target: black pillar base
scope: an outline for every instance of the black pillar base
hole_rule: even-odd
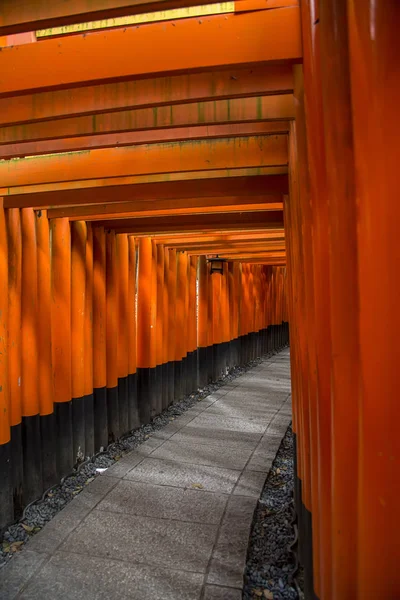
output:
[[[209,383],[213,381],[214,371],[214,347],[212,346],[208,346],[207,349],[207,383]]]
[[[163,371],[162,364],[156,366],[155,370],[156,380],[156,388],[155,392],[156,408],[156,414],[158,415],[162,413],[163,407]]]
[[[174,402],[180,401],[183,397],[184,393],[183,391],[182,376],[182,361],[174,361]]]
[[[168,406],[169,406],[174,402],[175,392],[175,386],[174,388],[175,380],[175,364],[172,360],[167,363],[168,369]]]
[[[157,384],[157,372],[156,367],[149,368],[149,383],[150,405],[150,418],[153,419],[158,413],[158,407]]]
[[[72,399],[72,421],[73,443],[73,455],[74,463],[82,461],[85,455],[85,421],[84,400],[84,396]]]
[[[129,431],[129,405],[128,382],[128,376],[118,378],[118,398],[119,420],[119,429],[120,435],[123,435]]]
[[[22,437],[23,459],[24,474],[23,491],[23,501],[25,505],[39,497],[42,492],[42,466],[41,447],[40,424],[40,415],[35,415],[22,418]],[[72,454],[72,431],[66,441],[66,444]],[[71,419],[69,423],[71,428]]]
[[[150,390],[151,392],[150,379],[150,368],[139,368],[137,371],[137,384],[138,404],[140,424],[141,425],[150,423],[151,415],[151,397]]]
[[[10,442],[0,445],[0,479],[1,483],[0,488],[0,533],[1,535],[8,525],[14,521],[13,498],[12,458],[11,442]]]
[[[60,479],[70,473],[74,465],[73,446],[72,419],[72,402],[55,403],[54,408],[56,423],[56,428],[57,434],[56,438],[57,452],[57,462],[58,478]]]
[[[94,432],[95,452],[99,451],[102,448],[106,448],[108,444],[108,422],[107,399],[106,387],[96,388],[93,391],[94,403],[93,407],[94,419]]]
[[[93,393],[85,395],[84,399],[85,421],[85,453],[86,457],[94,456],[95,450],[95,441],[94,418],[94,398]]]
[[[209,367],[208,362],[208,347],[199,347],[198,350],[198,376],[199,388],[203,388],[207,385],[208,381],[208,371]]]
[[[56,422],[55,413],[40,417],[41,453],[42,463],[43,491],[58,483],[56,453]]]
[[[120,438],[119,419],[119,414],[118,391],[118,386],[110,388],[106,387],[107,405],[108,431],[108,445]]]
[[[10,443],[11,459],[10,470],[12,477],[12,498],[14,514],[14,519],[17,519],[21,517],[24,506],[23,499],[23,462],[22,439],[22,424],[11,426],[11,439]],[[2,495],[1,491],[2,483],[0,485],[0,531],[1,529],[1,507]],[[2,475],[3,471],[0,463],[0,481],[3,482]],[[1,447],[0,445],[0,456],[1,454]],[[7,480],[5,478],[5,486]]]
[[[168,409],[169,401],[169,367],[168,363],[164,363],[160,366],[161,370],[162,383],[161,388],[162,406],[162,410]]]
[[[138,401],[137,373],[133,373],[128,375],[128,391],[129,413],[128,412],[129,420],[129,430],[131,431],[140,427],[140,421]]]

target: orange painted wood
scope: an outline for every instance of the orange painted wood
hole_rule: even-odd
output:
[[[168,282],[168,353],[169,361],[175,361],[177,338],[176,315],[177,307],[176,309],[177,293],[177,254],[175,249],[169,249],[169,259]]]
[[[156,216],[164,216],[186,214],[212,214],[232,212],[253,212],[269,210],[283,210],[283,203],[276,200],[280,198],[276,196],[260,197],[256,196],[248,199],[242,204],[239,196],[238,203],[231,203],[227,197],[225,204],[221,199],[216,200],[216,204],[212,205],[212,199],[206,199],[204,202],[205,206],[202,206],[202,201],[198,200],[192,203],[199,206],[186,208],[180,207],[187,202],[174,201],[177,207],[173,208],[174,200],[167,203],[157,201],[135,204],[139,206],[139,210],[131,210],[129,205],[133,206],[135,203],[128,203],[124,206],[125,203],[119,203],[111,206],[112,212],[96,213],[95,208],[89,209],[90,215],[84,215],[86,220],[90,221],[94,220],[96,221],[117,218]],[[50,212],[52,218],[65,210],[53,209]],[[157,209],[158,204],[170,204],[172,208],[165,208]],[[84,213],[85,208],[79,208],[76,212]],[[70,220],[80,220],[75,214]],[[119,212],[114,212],[115,207],[119,209]],[[267,198],[267,202],[262,201]]]
[[[49,151],[55,151],[50,141],[78,137],[82,137],[83,146],[85,137],[100,134],[123,133],[176,128],[188,128],[198,125],[253,123],[273,121],[286,121],[294,118],[293,96],[290,94],[282,95],[257,97],[172,105],[158,108],[147,108],[115,112],[111,112],[94,115],[53,120],[0,127],[0,154],[4,156],[2,146],[24,142],[49,141]],[[279,123],[271,127],[271,133],[275,131],[279,132]],[[160,131],[158,141],[164,141],[162,131]],[[269,132],[268,125],[265,132]]]
[[[85,251],[86,260],[85,263],[86,278],[85,301],[84,343],[85,347],[85,366],[84,383],[85,395],[92,395],[94,386],[93,373],[93,333],[94,329],[93,314],[93,266],[94,262],[93,251],[93,230],[90,222],[87,226],[86,253]]]
[[[52,354],[54,397],[54,402],[68,402],[72,400],[71,363],[71,239],[69,219],[61,218],[51,220],[51,267],[52,295],[51,318],[52,344]]]
[[[280,211],[261,211],[256,213],[231,213],[223,214],[223,213],[204,215],[188,215],[173,217],[147,217],[132,219],[123,219],[103,222],[106,228],[113,228],[116,232],[123,233],[134,233],[144,235],[149,235],[157,233],[195,231],[199,232],[210,231],[222,231],[232,229],[236,229],[240,231],[253,228],[258,230],[262,225],[266,228],[273,228],[282,227],[283,223],[283,213]]]
[[[161,23],[95,32],[58,39],[50,39],[34,44],[4,48],[0,56],[0,70],[3,75],[0,85],[0,94],[11,94],[23,91],[34,91],[40,88],[52,88],[67,85],[71,86],[135,76],[166,74],[194,69],[213,69],[222,66],[242,65],[246,66],[256,62],[279,61],[285,60],[295,62],[301,60],[301,48],[299,12],[298,7],[237,14],[211,16],[206,19],[191,18],[169,23]],[[154,44],[163,48],[163,52],[154,54]],[[182,48],[190,47],[192,52],[184,53]],[[28,62],[32,66],[28,71],[24,68]],[[46,63],[49,68],[44,70],[40,67]],[[230,43],[235,38],[235,44]]]
[[[128,236],[124,234],[117,234],[116,239],[117,273],[118,281],[118,344],[117,349],[118,371],[118,378],[123,378],[128,376],[129,372],[129,326],[130,312],[135,306],[130,307],[129,289],[129,247]]]
[[[169,142],[198,141],[208,139],[244,137],[244,136],[275,135],[287,134],[289,129],[289,121],[263,121],[261,122],[246,122],[230,124],[204,125],[195,125],[188,127],[169,128],[119,133],[109,133],[49,140],[42,140],[30,142],[19,142],[0,146],[0,158],[5,159],[48,154],[62,152],[68,152],[128,146]]]
[[[48,91],[9,98],[0,98],[0,125],[2,126],[88,115],[101,114],[108,111],[130,110],[140,108],[150,108],[190,102],[205,102],[213,100],[291,93],[293,89],[293,77],[290,65],[263,64],[241,69],[233,68],[200,73],[193,73],[161,78],[131,79],[127,81],[53,91]]]
[[[107,388],[115,388],[118,384],[118,324],[119,320],[118,313],[118,297],[119,291],[116,237],[115,232],[107,230],[105,234],[106,242],[106,360]]]
[[[169,262],[169,250],[167,247],[163,247],[164,259],[163,289],[162,301],[163,311],[163,327],[162,350],[162,362],[166,364],[169,360],[168,342],[170,333],[169,332],[169,317],[168,313],[169,307],[169,291],[168,284]]]
[[[189,351],[193,352],[197,350],[197,325],[196,321],[197,307],[196,297],[198,262],[198,257],[194,256],[189,256],[189,312],[188,316],[189,336],[188,335],[189,343]]]
[[[145,237],[139,239],[139,255],[138,278],[138,301],[137,324],[137,366],[140,368],[149,368],[151,365],[151,355],[150,332],[152,322],[151,318],[152,286],[152,243],[150,237]]]
[[[10,408],[9,381],[8,348],[8,250],[5,215],[2,200],[0,197],[0,246],[1,250],[0,255],[0,351],[0,410],[2,417],[0,420],[0,444],[7,444],[10,440],[10,424],[11,419]]]
[[[12,426],[21,423],[21,380],[22,375],[21,354],[21,291],[22,248],[21,229],[21,221],[19,209],[8,209],[5,214],[7,231],[8,257],[8,357],[9,379],[10,417],[10,423]]]
[[[332,596],[332,524],[331,493],[332,489],[331,468],[331,390],[330,359],[331,355],[330,286],[330,269],[328,247],[326,240],[326,233],[329,229],[327,182],[327,167],[325,155],[323,113],[322,108],[321,59],[320,52],[321,28],[319,24],[319,1],[309,0],[302,4],[302,21],[304,65],[304,84],[307,91],[304,99],[307,129],[307,151],[310,180],[310,191],[313,208],[313,246],[315,345],[318,403],[317,418],[318,461],[319,497],[318,503],[320,514],[318,552],[320,557],[319,564],[319,577],[315,584],[315,590],[318,596],[329,600]],[[293,382],[296,374],[293,368]],[[295,326],[291,319],[291,328]]]
[[[94,227],[93,230],[93,383],[95,390],[106,386],[107,379],[106,366],[106,258],[105,235],[104,227]]]
[[[258,175],[253,172],[249,174],[239,169],[234,171],[223,170],[217,171],[207,171],[175,174],[176,182],[173,174],[167,175],[173,181],[157,181],[152,183],[153,176],[146,177],[144,184],[142,177],[117,180],[89,180],[60,184],[49,184],[39,188],[34,186],[11,188],[5,190],[9,195],[4,198],[4,206],[8,208],[33,206],[38,208],[76,206],[83,204],[95,204],[132,201],[133,196],[136,200],[167,199],[181,199],[199,197],[232,195],[241,196],[268,194],[284,194],[288,192],[288,179],[287,174],[281,173],[266,175]],[[68,216],[67,208],[65,213],[58,216]],[[70,185],[71,189],[64,187]]]
[[[35,216],[36,220],[37,250],[38,286],[38,354],[39,358],[38,371],[38,386],[40,406],[40,413],[42,416],[52,414],[54,409],[53,404],[54,395],[53,382],[52,359],[52,349],[51,326],[49,326],[49,315],[51,315],[51,259],[50,236],[50,226],[48,216],[46,211],[38,211]]]
[[[54,2],[50,4],[42,0],[35,0],[34,4],[29,0],[21,0],[17,6],[12,0],[4,0],[0,12],[1,21],[0,35],[7,35],[22,32],[28,32],[39,29],[48,29],[90,21],[96,21],[159,11],[164,11],[195,6],[202,4],[201,0],[95,0],[95,2],[87,0],[69,0],[67,4],[63,2]]]
[[[208,284],[209,286],[208,267],[206,257],[204,255],[199,257],[199,272],[198,295],[198,315],[197,338],[197,346],[200,348],[205,348],[208,344],[208,298],[209,293]]]
[[[398,156],[399,121],[393,112],[398,105],[400,96],[400,85],[396,67],[399,59],[398,26],[400,15],[400,4],[394,0],[366,5],[356,0],[348,0],[348,18],[350,74],[356,187],[358,268],[361,372],[361,389],[359,395],[359,475],[357,512],[358,520],[358,598],[371,596],[393,598],[400,594],[400,570],[396,560],[398,545],[398,509],[400,440],[398,434],[398,412],[396,391],[398,383],[398,339],[400,328],[400,317],[396,301],[398,294],[398,267],[400,255],[397,234],[399,207],[397,200],[398,178],[396,163]]]
[[[86,289],[86,253],[87,231],[86,223],[83,221],[75,221],[71,226],[71,274],[72,278],[71,285],[71,362],[72,384],[72,398],[83,398],[85,391],[85,309],[86,301],[85,297]]]
[[[272,166],[287,165],[287,143],[286,136],[275,136],[240,138],[204,141],[186,142],[179,144],[166,144],[94,150],[70,155],[42,157],[0,162],[0,180],[3,186],[9,187],[45,183],[52,183],[102,177],[112,177],[184,171],[202,171],[205,166],[209,169]]]
[[[321,79],[323,98],[325,153],[327,165],[327,197],[330,225],[328,238],[330,259],[331,331],[331,383],[332,405],[331,421],[332,449],[332,568],[335,575],[332,579],[333,589],[332,597],[346,600],[354,597],[354,572],[351,568],[351,563],[358,554],[357,541],[357,517],[358,513],[357,494],[359,406],[355,400],[360,390],[359,333],[359,323],[357,317],[359,313],[358,258],[357,254],[358,208],[356,199],[354,154],[352,129],[351,92],[346,4],[338,0],[331,0],[330,4],[321,3],[320,10],[321,31]],[[338,123],[334,133],[329,126],[333,118]],[[350,470],[353,477],[347,476]]]
[[[156,365],[160,365],[164,363],[163,348],[164,326],[164,319],[166,316],[164,313],[164,246],[156,244],[156,290]]]
[[[22,209],[21,215],[22,255],[21,288],[21,394],[22,415],[27,417],[36,415],[40,413],[38,386],[38,329],[37,306],[38,281],[37,276],[37,243],[34,209]]]
[[[177,262],[176,298],[176,331],[177,333],[175,343],[175,360],[179,361],[186,356],[186,346],[185,331],[186,307],[186,289],[188,266],[188,255],[184,252],[176,252]]]
[[[136,336],[137,327],[136,310],[136,242],[134,236],[128,236],[129,254],[129,285],[128,308],[129,315],[127,327],[128,327],[129,341],[129,374],[133,374],[136,372],[137,360],[137,351],[136,347],[137,343]]]

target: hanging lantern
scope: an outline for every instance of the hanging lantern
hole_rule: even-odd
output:
[[[226,261],[226,259],[215,256],[217,257],[212,257],[207,259],[209,264],[210,264],[210,274],[217,273],[223,274],[223,266]]]

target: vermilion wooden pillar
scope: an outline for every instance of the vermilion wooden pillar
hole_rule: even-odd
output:
[[[38,370],[38,385],[40,408],[40,419],[43,489],[47,489],[57,482],[57,465],[56,458],[57,450],[56,425],[53,402],[54,398],[52,360],[51,327],[49,327],[49,316],[51,312],[51,259],[49,222],[46,210],[36,212],[37,259],[38,275],[38,355],[39,359]]]
[[[169,384],[168,405],[172,404],[175,398],[175,359],[175,347],[177,342],[176,315],[177,274],[177,254],[175,249],[169,249],[168,289],[168,345],[169,367],[169,374],[168,376]]]
[[[108,424],[107,409],[106,386],[107,381],[106,362],[106,263],[105,232],[103,227],[94,227],[93,230],[93,376],[94,412],[95,450],[97,451],[102,447],[106,447],[108,443]]]
[[[71,285],[71,344],[72,408],[73,442],[74,461],[82,461],[85,456],[85,419],[84,400],[85,384],[84,380],[85,366],[85,345],[84,340],[85,330],[86,254],[87,230],[85,221],[76,221],[71,223],[71,274],[72,278]]]
[[[51,260],[52,302],[51,319],[52,341],[52,356],[54,391],[55,412],[57,423],[57,463],[59,478],[69,474],[74,463],[73,448],[72,413],[71,344],[71,242],[70,225],[67,218],[58,218],[51,221]]]
[[[118,269],[115,231],[106,231],[106,363],[107,385],[107,405],[108,427],[108,441],[112,442],[118,439],[120,435],[119,414],[118,381],[118,287]]]
[[[358,598],[400,598],[400,571],[398,563],[399,541],[398,511],[400,487],[399,457],[400,453],[398,394],[398,349],[400,330],[400,313],[398,309],[400,249],[398,234],[400,207],[398,200],[398,171],[400,123],[398,116],[400,93],[399,69],[400,53],[399,37],[400,5],[396,0],[365,3],[359,0],[347,0],[350,59],[350,77],[354,144],[357,217],[360,338],[361,381],[358,428],[359,432],[359,481],[357,515],[358,519]]]
[[[136,268],[137,264],[136,257],[136,239],[132,236],[128,236],[129,254],[129,278],[128,282],[129,286],[128,293],[128,322],[127,322],[129,346],[128,351],[129,373],[129,426],[130,430],[137,428],[140,424],[138,405],[137,380],[137,338],[136,334],[137,328],[136,299],[137,299],[136,287]]]
[[[93,391],[94,387],[93,376],[93,231],[91,223],[87,223],[87,233],[85,259],[86,280],[85,303],[84,339],[85,351],[85,365],[84,382],[85,404],[85,441],[86,455],[91,456],[94,454],[95,448],[94,411],[94,398]]]
[[[320,2],[321,83],[322,87],[326,168],[327,176],[327,194],[329,221],[330,284],[331,342],[331,382],[332,410],[331,414],[332,452],[332,582],[333,590],[332,599],[349,600],[355,598],[357,584],[354,575],[354,557],[358,555],[357,540],[358,450],[359,402],[359,324],[357,228],[357,207],[354,172],[354,162],[348,41],[347,13],[346,0],[330,0]]]
[[[118,285],[118,347],[117,351],[118,365],[118,394],[119,416],[119,426],[121,435],[128,432],[129,428],[129,383],[128,379],[129,369],[129,313],[130,309],[129,302],[129,251],[128,238],[127,234],[117,234],[116,239],[117,265]]]
[[[11,422],[10,407],[9,383],[8,344],[8,248],[5,215],[3,205],[3,199],[0,197],[0,352],[0,409],[2,416],[0,420],[0,471],[1,479],[3,483],[0,487],[0,527],[4,527],[12,520],[14,515],[13,506],[13,482],[12,477],[10,420]]]
[[[317,418],[318,422],[318,466],[320,523],[319,550],[315,549],[319,554],[319,577],[314,586],[317,596],[329,600],[332,596],[331,544],[331,430],[330,426],[331,416],[330,361],[331,354],[330,331],[330,270],[328,248],[326,241],[326,234],[329,228],[327,193],[327,168],[325,156],[320,54],[321,26],[319,15],[319,0],[305,0],[301,4],[302,18],[304,83],[306,91],[304,102],[307,130],[307,139],[308,159],[313,218],[313,247],[315,346],[316,350],[316,371],[318,402]]]
[[[6,210],[7,237],[6,241],[8,245],[8,353],[10,416],[11,433],[10,448],[11,454],[10,469],[12,467],[12,496],[14,500],[14,516],[20,515],[23,508],[22,492],[23,488],[23,476],[22,435],[21,388],[21,292],[22,247],[20,210],[16,208]],[[2,216],[4,218],[3,208],[1,206]],[[8,505],[4,498],[5,506]]]
[[[142,424],[150,422],[151,408],[151,392],[150,379],[151,357],[151,338],[150,333],[152,321],[151,319],[152,269],[152,245],[151,238],[144,237],[139,239],[138,291],[137,318],[137,356],[138,378],[138,399],[140,420]]]

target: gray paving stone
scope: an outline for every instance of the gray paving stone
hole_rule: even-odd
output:
[[[162,460],[149,457],[128,473],[126,478],[130,480],[139,481],[152,484],[186,488],[201,489],[208,491],[224,493],[231,493],[240,475],[240,471],[223,468],[188,464]]]
[[[245,470],[240,477],[236,487],[233,493],[236,495],[247,496],[252,496],[256,498],[259,498],[261,492],[268,472],[263,472],[251,470]]]
[[[199,600],[203,581],[203,574],[179,571],[156,567],[151,567],[138,564],[129,564],[116,560],[62,552],[57,552],[32,580],[19,598],[26,600],[115,600]]]
[[[122,480],[113,490],[98,506],[99,510],[143,516],[186,521],[217,524],[220,522],[227,500],[227,495],[201,491],[196,489],[191,490],[164,486],[159,486],[126,480]]]
[[[271,421],[276,412],[276,409],[269,407],[265,407],[260,403],[250,403],[245,400],[241,403],[230,401],[228,397],[226,400],[222,400],[217,402],[207,410],[207,414],[210,414],[233,417],[231,418],[246,419],[252,417],[256,419],[260,419],[262,423]]]
[[[215,446],[194,443],[176,442],[171,438],[152,454],[152,458],[156,458],[200,465],[204,465],[220,467],[225,467],[231,469],[243,469],[251,454],[251,449],[244,450],[223,446],[221,446],[216,450]]]
[[[260,420],[255,418],[241,419],[237,419],[229,417],[224,417],[217,415],[212,415],[207,412],[203,413],[197,417],[187,425],[188,429],[192,427],[197,428],[215,429],[251,433],[260,434],[264,433],[268,425],[268,421],[261,422]]]
[[[181,570],[200,572],[205,572],[212,550],[217,530],[217,525],[192,523],[152,518],[125,514],[121,519],[121,514],[108,512],[94,509],[87,517],[64,543],[60,549],[64,551],[106,558],[113,558],[123,561],[174,568],[178,565]]]
[[[242,600],[242,589],[237,589],[225,587],[210,585],[205,586],[205,591],[204,600]]]
[[[207,579],[207,584],[216,584],[222,586],[241,588],[243,584],[243,574],[246,561],[248,542],[254,509],[256,500],[252,505],[247,498],[241,498],[225,518],[221,527],[217,543],[214,550]],[[241,507],[242,518],[239,520],[236,515],[240,505]]]
[[[224,445],[239,448],[250,448],[255,449],[262,436],[258,433],[252,433],[240,431],[231,431],[224,429],[208,429],[191,426],[183,429],[175,434],[173,438],[173,442],[182,441],[189,441],[192,443],[219,445]]]
[[[44,563],[48,560],[48,555],[29,550],[25,548],[15,556],[0,572],[0,598],[3,600],[13,600],[20,592],[32,576],[40,567]]]

